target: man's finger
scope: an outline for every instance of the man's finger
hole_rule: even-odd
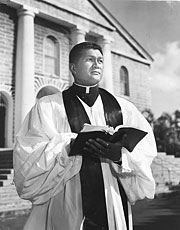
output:
[[[105,141],[99,138],[98,138],[95,140],[99,143],[106,149],[110,147],[110,142]]]

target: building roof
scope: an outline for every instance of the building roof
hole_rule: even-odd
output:
[[[63,2],[55,0],[38,0],[37,3],[37,8],[40,3],[40,2],[48,4],[51,6],[55,6],[58,8],[75,15],[78,15],[83,18],[89,20],[98,25],[100,25],[111,31],[117,31],[127,42],[139,55],[140,56],[139,61],[143,61],[145,63],[150,64],[154,61],[152,57],[140,44],[122,25],[108,10],[105,6],[104,6],[97,0],[88,0],[83,2],[83,4],[90,2],[89,3],[94,7],[91,7],[91,11],[95,9],[101,16],[101,24],[98,20],[100,17],[98,18],[94,18],[88,13],[90,12],[83,12],[83,10],[72,8],[74,7],[70,4],[64,5]],[[34,1],[28,2],[30,1],[20,0],[0,0],[0,3],[6,4],[13,7],[18,8],[19,5],[23,5],[23,1],[25,5],[29,5]],[[41,9],[37,9],[39,10],[39,15],[44,17],[55,22],[59,19],[55,19],[55,15],[47,15],[47,12],[41,10]],[[64,25],[71,26],[73,22],[66,22],[64,18],[60,19],[63,24],[64,21]],[[74,3],[70,1],[65,2],[68,3]],[[134,59],[133,58],[131,54],[130,58]],[[134,58],[135,59],[139,60],[135,56]],[[126,53],[124,56],[128,56]]]
[[[99,11],[109,22],[125,39],[128,43],[130,43],[133,48],[142,56],[146,59],[151,62],[155,61],[154,60],[150,54],[146,51],[134,37],[127,31],[113,15],[97,0],[87,0],[90,2],[96,7]]]

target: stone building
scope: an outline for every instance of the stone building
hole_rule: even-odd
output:
[[[69,65],[68,56],[70,48],[77,43],[84,41],[94,41],[100,44],[103,49],[105,66],[104,77],[101,85],[112,92],[117,96],[122,96],[132,101],[141,111],[145,108],[151,108],[151,95],[148,75],[152,59],[148,53],[108,11],[96,0],[0,0],[0,105],[0,147],[12,147],[14,136],[26,115],[37,99],[45,95],[53,93],[62,90],[72,83],[72,77],[69,71]]]

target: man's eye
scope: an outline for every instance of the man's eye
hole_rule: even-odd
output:
[[[99,62],[101,65],[103,63],[103,59],[100,59]]]
[[[93,59],[91,58],[87,58],[87,61],[93,61]]]

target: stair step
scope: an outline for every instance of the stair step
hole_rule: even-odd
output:
[[[31,204],[21,204],[23,205],[19,205],[5,206],[5,205],[1,207],[0,205],[0,215],[2,212],[4,216],[5,212],[8,212],[22,210],[30,210],[32,206]]]
[[[13,152],[6,152],[0,151],[0,157],[8,156],[11,157],[13,156]]]
[[[5,196],[2,200],[1,198],[0,206],[6,204],[8,205],[13,203],[17,203],[17,204],[21,203],[25,203],[29,202],[29,201],[21,199],[16,193],[16,196],[14,196],[10,199],[9,199],[6,197]]]
[[[5,156],[1,156],[0,159],[1,164],[3,162],[13,162],[13,159],[9,157]]]
[[[0,187],[0,193],[6,191],[7,192],[12,191],[16,191],[16,188],[14,184],[12,183],[8,186],[4,187]]]
[[[0,194],[0,205],[4,203],[4,202],[7,203],[10,201],[14,202],[12,201],[19,199],[19,197],[17,193],[18,192],[14,192],[12,193],[6,193]]]
[[[13,174],[0,174],[0,180],[12,180],[13,178]]]
[[[25,201],[17,201],[19,202],[15,202],[7,204],[0,205],[0,213],[2,212],[16,210],[31,209],[32,205],[31,202]]]
[[[13,150],[11,149],[0,148],[0,170],[1,168],[0,173],[1,174],[5,174],[5,173],[1,171],[3,170],[8,169],[12,169],[13,167]],[[2,184],[4,183],[0,182],[0,186],[4,185]]]
[[[11,154],[13,154],[13,149],[9,148],[11,149],[0,148],[0,155]]]
[[[13,163],[13,160],[8,158],[9,159],[2,158],[4,159],[0,159],[0,163],[1,165],[7,163]]]
[[[22,199],[18,196],[15,197],[11,198],[13,199],[6,200],[6,199],[1,200],[0,205],[0,207],[5,204],[7,205],[16,204],[26,204],[30,202],[30,201]]]
[[[14,170],[12,169],[0,169],[0,175],[3,174],[13,174]]]
[[[0,187],[0,214],[4,215],[5,212],[8,213],[12,211],[16,211],[15,212],[19,210],[21,211],[26,210],[30,210],[32,205],[30,201],[25,200],[21,199],[18,195],[14,184],[10,183],[8,184],[5,185],[7,186]],[[1,180],[0,182],[2,182]]]
[[[17,195],[16,187],[14,185],[10,185],[12,186],[0,187],[0,194],[7,193],[13,193],[11,194],[16,193]]]
[[[1,190],[3,188],[0,188],[0,197],[6,197],[10,195],[14,196],[14,195],[18,196],[18,194],[16,190],[16,188],[12,189],[8,189],[6,186],[7,189]]]
[[[8,180],[0,180],[0,187],[5,186],[5,187],[8,186],[12,185],[13,181],[12,179]]]
[[[6,163],[7,162],[3,163],[0,163],[0,168],[3,169],[7,169],[11,168],[12,170],[13,166],[13,163],[12,162]]]

